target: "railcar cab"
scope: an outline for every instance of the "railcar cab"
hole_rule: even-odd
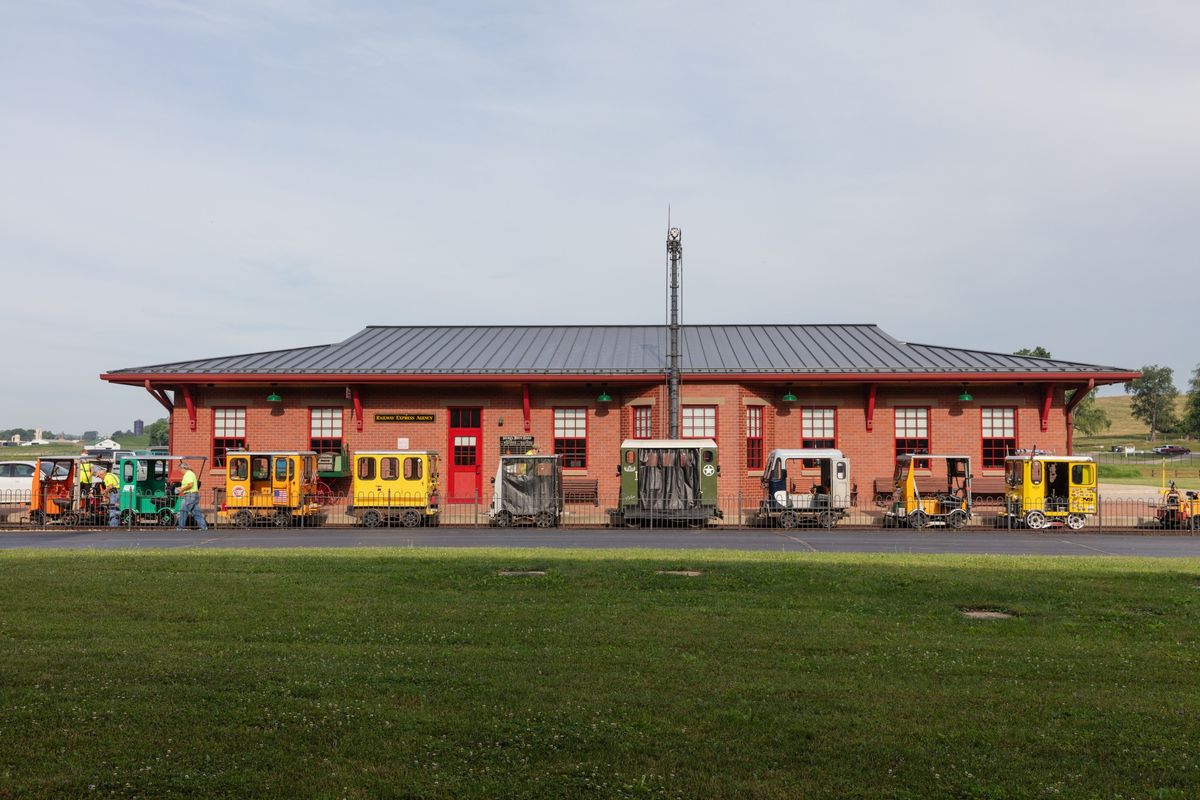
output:
[[[882,518],[884,527],[903,525],[918,529],[934,526],[958,529],[964,527],[971,518],[973,509],[971,461],[969,456],[908,453],[897,456],[894,477],[893,502]]]
[[[1160,490],[1160,502],[1156,509],[1156,519],[1162,527],[1172,529],[1189,529],[1194,531],[1200,529],[1200,491],[1180,491],[1173,480],[1168,485]]]
[[[193,456],[189,457],[150,453],[122,454],[117,463],[117,474],[120,480],[120,520],[123,525],[138,524],[158,524],[171,527],[175,524],[182,498],[176,493],[183,476],[179,463],[187,458],[196,475],[203,474],[203,468],[208,459],[204,456]]]
[[[1005,516],[1013,522],[1035,530],[1062,524],[1073,530],[1083,529],[1088,518],[1097,512],[1097,470],[1093,458],[1086,456],[1059,456],[1046,451],[1024,449],[1005,458],[1006,503]]]
[[[438,492],[439,478],[439,455],[432,451],[362,451],[354,454],[353,493],[349,514],[366,527],[397,524],[406,527],[437,524],[439,512]]]
[[[227,454],[225,486],[218,516],[241,528],[256,524],[269,524],[285,528],[299,521],[309,525],[319,523],[320,506],[317,501],[317,454],[313,451],[267,452],[231,451]]]
[[[79,463],[95,464],[95,460],[85,456],[40,456],[31,483],[30,522],[39,525],[54,521],[69,525],[79,522],[84,511],[80,505],[82,500],[77,479]]]
[[[507,527],[517,524],[535,525],[542,528],[557,527],[564,508],[561,457],[556,455],[529,454],[522,455],[509,454],[500,456],[496,477],[492,478],[493,496],[489,511],[489,523],[496,527]]]
[[[839,449],[776,449],[768,454],[762,479],[764,494],[759,514],[759,524],[777,524],[782,527],[792,528],[802,525],[815,525],[830,528],[847,515],[852,493],[849,461]]]

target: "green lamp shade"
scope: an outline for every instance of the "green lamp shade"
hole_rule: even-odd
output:
[[[973,396],[967,391],[965,389],[958,397],[958,401],[968,402],[973,400]]]
[[[782,402],[787,403],[793,403],[798,400],[797,396],[789,389],[781,398]]]
[[[603,389],[600,394],[597,398],[597,402],[603,403],[607,403],[612,402],[612,397]]]
[[[282,403],[282,397],[273,391],[272,393],[267,396],[266,401],[270,403]]]

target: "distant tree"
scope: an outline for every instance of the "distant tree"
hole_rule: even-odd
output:
[[[1105,411],[1095,405],[1096,390],[1092,390],[1076,407],[1072,414],[1072,427],[1081,433],[1089,436],[1097,434],[1111,426],[1111,420]],[[1049,359],[1053,357],[1050,351],[1040,345],[1032,348],[1024,348],[1014,351],[1014,355],[1029,356]],[[1069,403],[1076,390],[1069,390],[1065,395],[1065,401]]]
[[[1072,428],[1085,435],[1094,436],[1111,427],[1111,420],[1106,411],[1096,405],[1097,390],[1093,389],[1086,397],[1081,400],[1072,413]],[[1073,391],[1066,394],[1068,402],[1073,395]]]
[[[1189,383],[1189,390],[1185,406],[1184,415],[1181,425],[1182,429],[1191,437],[1200,437],[1200,365],[1196,365]]]
[[[98,431],[94,430],[87,430],[82,435],[82,439],[87,442],[91,442],[96,441],[100,438]]]
[[[169,443],[169,423],[167,418],[161,418],[146,426],[144,430],[149,436],[149,446],[167,446]]]
[[[1132,396],[1131,409],[1133,416],[1149,425],[1150,429],[1150,439],[1153,441],[1157,433],[1173,431],[1179,424],[1175,411],[1174,405],[1179,393],[1173,382],[1173,372],[1172,368],[1155,365],[1146,365],[1141,368],[1142,377],[1124,384],[1125,391]]]

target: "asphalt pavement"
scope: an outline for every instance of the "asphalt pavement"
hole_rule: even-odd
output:
[[[636,530],[596,528],[540,529],[533,528],[489,529],[439,527],[414,529],[231,529],[177,532],[151,528],[78,531],[53,529],[0,532],[0,548],[133,550],[194,548],[201,549],[256,548],[426,547],[465,548],[494,547],[545,548],[650,548],[684,550],[705,549],[793,552],[926,553],[966,554],[1184,557],[1200,557],[1200,537],[1176,535],[1078,534],[1057,532],[917,532],[904,529],[811,531],[753,530]]]

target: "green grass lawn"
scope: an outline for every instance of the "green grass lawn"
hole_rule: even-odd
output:
[[[0,563],[0,798],[21,797],[710,797],[1120,797],[1195,798],[1200,792],[1200,561],[652,552],[359,550],[333,552],[7,553]],[[959,607],[1009,608],[1014,619],[982,621],[963,618]],[[542,577],[502,577],[501,568],[546,570]],[[698,569],[699,578],[655,574],[677,568]]]
[[[1173,466],[1171,461],[1167,461],[1165,468],[1161,462],[1155,463],[1098,464],[1098,480],[1103,483],[1130,485],[1146,485],[1159,487],[1163,485],[1164,471],[1166,481],[1175,481],[1179,489],[1200,489],[1200,467],[1196,466],[1187,467]]]

